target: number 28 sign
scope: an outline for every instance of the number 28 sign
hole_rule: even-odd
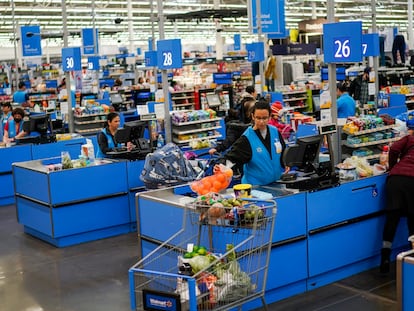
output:
[[[182,68],[182,56],[181,39],[172,39],[170,40],[161,40],[157,41],[157,62],[158,68],[164,70],[176,68]]]
[[[338,23],[323,24],[324,59],[325,63],[333,63],[356,62],[362,61],[363,54],[362,51],[362,22],[342,22]]]

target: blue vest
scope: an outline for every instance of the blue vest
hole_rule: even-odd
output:
[[[115,148],[115,144],[111,135],[107,132],[107,128],[105,128],[100,131],[107,137],[108,144],[108,148],[112,149]],[[98,144],[98,149],[96,154],[96,158],[104,158],[105,156],[105,155],[101,150]],[[121,144],[117,144],[116,147],[121,147]]]
[[[10,118],[9,122],[8,120],[8,137],[10,138],[14,138],[18,133],[16,133],[16,131],[15,122],[13,118]],[[22,131],[23,127],[23,125],[24,121],[22,120],[19,125],[19,133]]]
[[[246,183],[254,185],[265,185],[274,182],[280,178],[282,171],[280,160],[282,153],[282,146],[280,142],[277,128],[272,126],[268,126],[268,130],[270,134],[271,144],[271,156],[265,146],[255,132],[251,126],[242,134],[248,138],[252,152],[252,157],[250,161],[244,165],[244,174],[242,178],[242,183]]]

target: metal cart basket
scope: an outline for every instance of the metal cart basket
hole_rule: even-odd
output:
[[[237,207],[215,207],[214,213],[208,210],[212,207],[198,205],[194,203],[186,206],[183,215],[182,226],[178,232],[152,250],[146,250],[142,259],[129,269],[129,275],[131,302],[131,309],[136,310],[228,310],[235,307],[239,307],[248,302],[259,298],[266,310],[266,304],[264,298],[274,225],[277,210],[275,201],[271,200],[258,201],[250,199],[247,203]]]

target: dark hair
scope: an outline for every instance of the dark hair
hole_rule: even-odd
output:
[[[24,82],[22,81],[20,81],[18,85],[18,87],[19,89],[25,87],[26,86]]]
[[[23,109],[18,107],[16,108],[14,108],[12,112],[12,116],[16,116],[14,115],[18,114],[23,118],[25,117],[25,113]]]
[[[111,121],[117,117],[119,117],[119,114],[115,112],[110,112],[109,114],[108,112],[107,118],[107,122],[105,123],[105,127],[108,127],[108,122],[113,122]]]
[[[11,109],[12,106],[10,102],[6,102],[2,103],[2,106],[5,107],[10,107]]]
[[[270,116],[271,112],[271,108],[268,101],[263,98],[262,98],[256,102],[253,107],[252,112],[253,113],[257,110],[267,110],[269,113]]]
[[[250,94],[252,94],[256,91],[255,90],[254,86],[247,86],[246,88],[246,92]]]
[[[341,82],[338,82],[337,85],[337,89],[343,93],[344,92],[348,92],[349,90],[349,86],[347,82],[345,81]]]

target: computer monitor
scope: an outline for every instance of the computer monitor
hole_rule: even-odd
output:
[[[128,132],[129,130],[129,141],[133,142],[139,140],[137,139],[144,138],[144,136],[145,130],[148,123],[147,121],[137,120],[133,121],[129,121],[124,123],[124,127]]]
[[[134,101],[135,105],[144,105],[149,101],[151,100],[151,92],[149,88],[147,89],[140,89],[134,90]]]
[[[217,107],[221,105],[221,102],[219,97],[218,94],[207,94],[206,97],[208,104],[209,107],[212,108]]]
[[[286,166],[293,167],[297,167],[301,171],[307,173],[315,171],[314,163],[315,163],[319,153],[320,147],[322,140],[322,135],[311,136],[301,137],[297,139],[295,144],[287,147],[283,155],[283,159]]]
[[[50,129],[50,119],[49,115],[45,114],[40,114],[38,115],[30,115],[29,120],[24,122],[23,127],[24,131],[29,134],[30,134],[35,132],[42,136],[46,135]]]

